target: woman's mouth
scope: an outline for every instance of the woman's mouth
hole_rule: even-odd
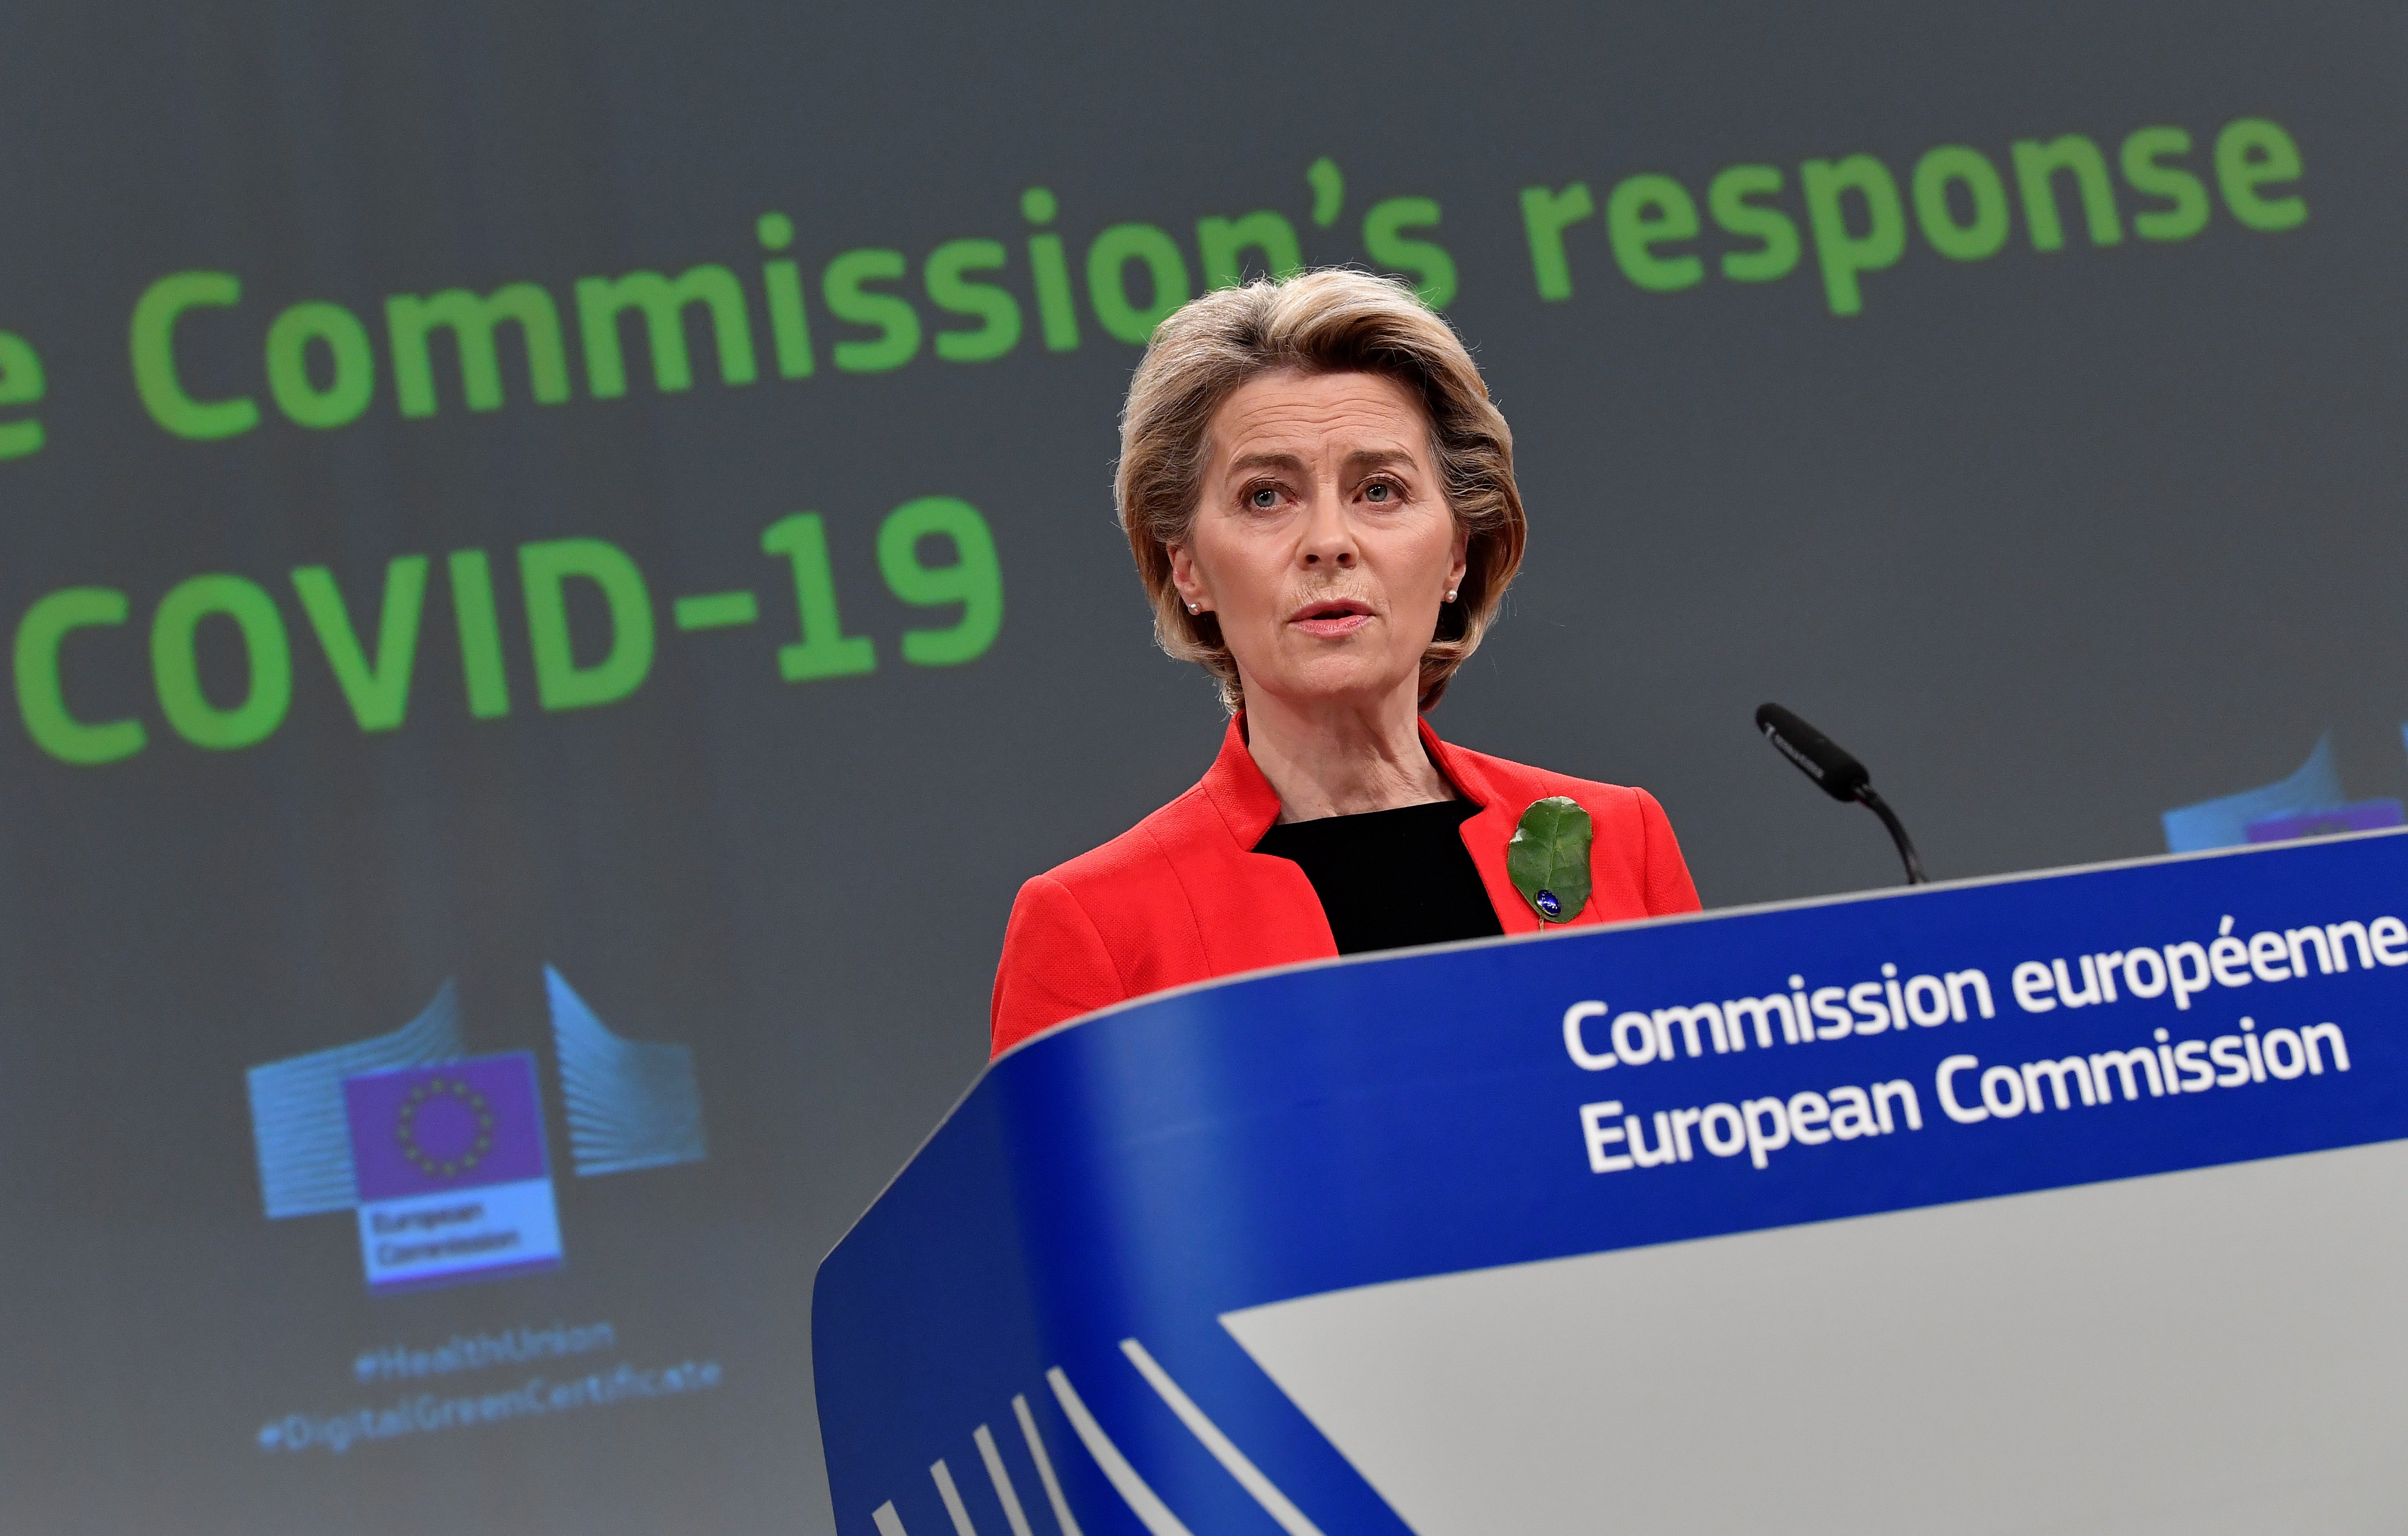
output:
[[[1371,622],[1372,613],[1369,605],[1353,599],[1330,599],[1311,604],[1299,610],[1289,623],[1309,634],[1323,638],[1340,638],[1353,633]]]

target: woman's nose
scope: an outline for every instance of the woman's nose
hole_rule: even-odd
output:
[[[1351,525],[1334,498],[1317,498],[1306,529],[1302,548],[1304,564],[1310,567],[1334,566],[1341,569],[1350,568],[1357,562],[1358,554]]]

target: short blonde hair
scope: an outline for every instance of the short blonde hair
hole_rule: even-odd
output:
[[[1221,406],[1245,382],[1272,372],[1378,374],[1400,383],[1425,409],[1448,508],[1467,538],[1467,570],[1456,601],[1441,608],[1437,630],[1420,663],[1419,708],[1432,708],[1492,622],[1522,559],[1527,526],[1513,472],[1511,431],[1454,329],[1403,284],[1356,270],[1324,269],[1214,291],[1185,305],[1159,324],[1136,371],[1124,409],[1115,490],[1119,516],[1154,609],[1156,641],[1172,657],[1198,662],[1218,681],[1224,703],[1234,712],[1243,706],[1242,685],[1214,614],[1190,615],[1172,581],[1169,546],[1188,542],[1199,505],[1211,422]]]

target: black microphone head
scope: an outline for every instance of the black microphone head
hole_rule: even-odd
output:
[[[1771,744],[1836,800],[1852,802],[1869,782],[1869,773],[1856,759],[1793,712],[1776,704],[1765,703],[1756,713],[1756,722]]]

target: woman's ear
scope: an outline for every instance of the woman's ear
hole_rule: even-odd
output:
[[[1211,606],[1209,595],[1196,568],[1192,553],[1185,545],[1170,544],[1165,547],[1169,559],[1171,581],[1181,598],[1191,613],[1209,611]]]
[[[1450,595],[1459,591],[1468,573],[1468,549],[1469,530],[1458,524],[1455,533],[1453,555],[1446,589]]]

